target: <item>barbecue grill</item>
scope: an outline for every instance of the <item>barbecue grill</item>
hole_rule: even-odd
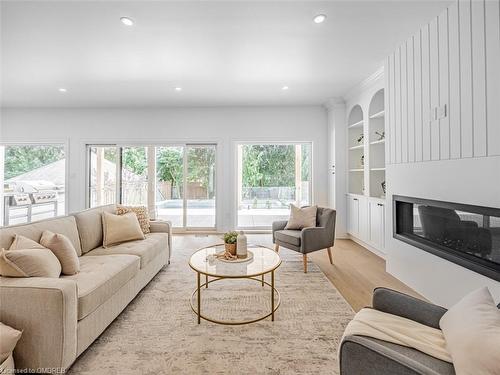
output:
[[[57,216],[58,208],[58,193],[54,184],[46,181],[16,181],[11,184],[12,192],[4,194],[4,225],[20,223],[29,223],[35,220],[37,216],[49,217],[53,217]]]

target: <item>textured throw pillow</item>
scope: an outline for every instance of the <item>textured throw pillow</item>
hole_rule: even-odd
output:
[[[21,250],[32,249],[44,249],[46,248],[39,243],[35,241],[21,235],[16,234],[14,240],[10,246],[9,250],[18,250],[23,249]]]
[[[451,356],[457,374],[470,375],[500,375],[500,311],[496,306],[488,289],[484,287],[469,294],[446,312],[441,319],[439,324],[445,338],[447,348]]]
[[[145,238],[144,234],[141,229],[139,222],[135,213],[130,212],[122,215],[115,215],[104,211],[102,215],[103,229],[103,247],[105,248],[112,245],[134,240],[144,240]]]
[[[8,326],[0,322],[0,364],[2,363],[10,356],[22,334],[22,332]]]
[[[296,230],[300,230],[304,228],[312,227],[316,227],[316,222],[317,206],[313,206],[301,208],[294,206],[296,205],[291,204],[290,216],[285,229]]]
[[[40,242],[44,247],[50,249],[55,254],[61,265],[63,274],[68,275],[73,275],[78,273],[80,269],[80,265],[76,250],[69,238],[61,234],[57,234],[47,230],[42,233],[42,236]]]
[[[150,219],[148,211],[145,206],[127,206],[117,205],[116,215],[122,215],[131,212],[135,213],[139,222],[142,232],[146,234],[150,233]]]
[[[61,265],[59,261],[52,251],[48,249],[29,249],[7,250],[2,249],[0,252],[0,276],[17,277],[39,277],[58,278],[61,273]]]

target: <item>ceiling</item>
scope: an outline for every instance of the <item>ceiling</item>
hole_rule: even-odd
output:
[[[340,96],[380,67],[385,57],[404,40],[448,5],[450,1],[146,1],[18,1],[1,2],[1,90],[3,107],[145,107],[190,106],[305,105],[318,105],[333,97]],[[320,12],[329,16],[323,24],[315,24],[311,19]],[[135,26],[128,27],[119,22],[122,15],[135,19]],[[68,92],[60,93],[58,88],[66,88]],[[286,85],[290,90],[281,90]]]

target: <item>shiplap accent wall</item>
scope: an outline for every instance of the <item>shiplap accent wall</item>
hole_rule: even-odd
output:
[[[388,136],[387,163],[392,164],[500,155],[500,0],[458,0],[429,23],[425,25],[387,58],[386,65],[388,92],[386,96],[387,104]],[[443,105],[447,105],[447,116],[438,120],[432,120],[432,110]]]

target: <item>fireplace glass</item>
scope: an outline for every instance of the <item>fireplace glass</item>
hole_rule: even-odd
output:
[[[500,209],[420,199],[416,198],[394,196],[395,231],[394,237],[471,269],[489,276],[493,273],[496,279],[500,278]]]

